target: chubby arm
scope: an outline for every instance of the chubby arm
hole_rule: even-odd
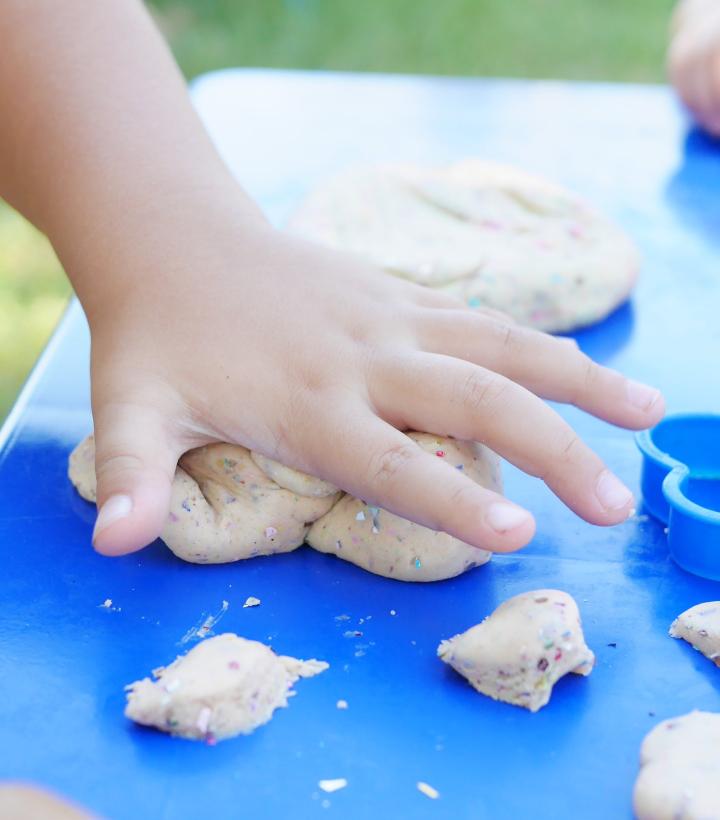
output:
[[[571,403],[615,424],[637,429],[656,423],[664,412],[660,392],[593,363],[572,343],[519,327],[493,312],[471,310],[454,298],[396,279],[355,258],[324,249],[273,230],[224,167],[192,109],[179,72],[145,10],[137,0],[1,0],[0,23],[0,193],[48,234],[86,310],[92,335],[92,389],[99,513],[93,540],[99,552],[119,554],[143,547],[160,533],[168,513],[170,488],[177,460],[188,449],[213,441],[237,442],[298,469],[323,478],[365,500],[480,547],[504,552],[526,545],[534,531],[533,515],[418,448],[402,431],[410,429],[483,441],[522,469],[541,478],[569,506],[589,522],[608,526],[627,518],[633,495],[542,399]]]

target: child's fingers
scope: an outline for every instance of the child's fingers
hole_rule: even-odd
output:
[[[123,401],[98,405],[94,410],[98,515],[93,535],[93,544],[98,552],[108,555],[120,555],[142,548],[158,537],[168,516],[171,486],[180,451],[172,442],[168,432],[168,418],[152,407]]]
[[[535,524],[530,514],[501,495],[479,485],[441,459],[425,452],[411,439],[364,408],[345,408],[327,420],[321,439],[333,441],[333,448],[313,454],[318,472],[353,495],[425,526],[448,533],[474,546],[498,552],[514,551],[527,544],[534,534]],[[341,424],[335,436],[332,428]]]
[[[608,471],[600,458],[580,440],[569,425],[553,410],[534,394],[505,377],[461,360],[433,354],[403,357],[401,367],[390,366],[385,374],[386,386],[382,396],[374,398],[381,414],[387,418],[400,419],[407,427],[483,442],[526,472],[539,477],[578,515],[595,524],[612,525],[626,519],[633,505],[633,493]]]
[[[467,312],[434,311],[429,313],[420,330],[421,343],[428,352],[450,355],[499,373],[546,399],[573,404],[594,415],[617,425],[633,429],[644,429],[657,423],[664,414],[664,403],[659,390],[628,379],[615,371],[598,365],[581,352],[573,340],[556,337],[516,325],[509,325]]]

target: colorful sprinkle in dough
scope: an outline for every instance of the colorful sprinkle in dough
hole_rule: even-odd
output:
[[[129,685],[125,715],[134,721],[185,738],[215,741],[239,734],[249,734],[259,726],[269,721],[277,708],[286,706],[292,685],[300,678],[311,677],[329,668],[327,663],[314,660],[304,661],[277,655],[268,647],[256,641],[247,640],[230,632],[204,641],[166,667],[152,671],[155,679],[145,678]]]
[[[716,820],[720,817],[720,714],[707,712],[694,711],[683,716],[664,721],[651,730],[642,743],[640,755],[640,771],[634,787],[633,806],[637,820]]]
[[[669,635],[674,638],[681,638],[689,643],[718,666],[720,666],[720,601],[713,601],[696,605],[682,613],[672,624],[669,631]]]
[[[294,550],[306,540],[314,549],[335,555],[375,573],[402,580],[431,581],[454,576],[490,560],[490,554],[443,534],[420,526],[337,491],[332,485],[298,472],[235,445],[213,444],[186,453],[178,466],[172,488],[170,514],[160,537],[179,558],[194,563],[221,563]],[[449,469],[460,465],[471,479],[495,491],[502,491],[498,456],[482,445],[416,433],[407,434],[428,452],[446,454]],[[79,444],[69,458],[69,477],[84,499],[95,501],[94,443],[92,435]]]
[[[377,166],[352,168],[331,179],[312,192],[290,219],[290,230],[327,245],[357,253],[398,276],[454,294],[470,307],[486,306],[506,312],[522,323],[553,331],[566,330],[599,321],[627,298],[636,280],[639,263],[638,252],[625,233],[578,196],[553,183],[510,166],[470,158],[446,167]]]
[[[441,643],[438,649],[439,657],[467,679],[480,692],[494,699],[524,707],[535,712],[548,703],[554,684],[569,671],[587,677],[594,666],[594,654],[585,643],[577,605],[571,596],[561,591],[548,589],[525,593],[506,600],[485,620],[463,633]]]

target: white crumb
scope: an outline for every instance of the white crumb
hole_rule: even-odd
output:
[[[253,596],[249,596],[243,604],[243,608],[246,608],[258,606],[261,604],[261,600],[258,598]]]
[[[320,789],[327,793],[332,793],[346,787],[349,782],[344,778],[338,778],[334,779],[323,779],[317,782]]]
[[[426,783],[422,781],[417,781],[417,789],[423,794],[429,798],[433,800],[439,798],[440,794],[435,788]]]
[[[344,710],[348,709],[348,702],[343,699],[339,699],[336,704],[336,708],[340,710]]]

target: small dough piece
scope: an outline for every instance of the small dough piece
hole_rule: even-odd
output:
[[[224,563],[258,556],[293,551],[306,540],[317,550],[333,554],[379,575],[410,581],[433,581],[451,577],[490,560],[490,553],[475,548],[448,535],[430,530],[339,492],[333,485],[295,470],[238,445],[214,444],[189,451],[181,459],[173,480],[169,517],[160,537],[178,558],[194,563]],[[482,445],[418,433],[407,433],[418,444],[485,487],[501,492],[500,462],[496,454]],[[94,437],[90,436],[78,445],[69,458],[69,477],[83,498],[96,502]]]
[[[484,306],[506,312],[520,322],[547,331],[570,330],[601,320],[627,298],[638,276],[639,254],[625,233],[577,195],[553,183],[515,167],[476,159],[467,159],[446,167],[394,166],[384,165],[352,168],[324,182],[303,201],[288,223],[289,229],[315,241],[358,254],[395,275],[456,295],[471,306]]]
[[[518,595],[504,602],[485,620],[465,632],[441,643],[438,649],[439,657],[467,679],[480,692],[494,699],[521,706],[535,713],[549,701],[553,685],[568,672],[588,676],[592,670],[595,656],[585,643],[577,605],[570,595],[559,590],[544,589]]]
[[[319,551],[336,555],[369,571],[391,578],[408,581],[434,581],[452,577],[490,560],[490,553],[467,544],[443,532],[438,532],[414,523],[346,494],[329,512],[313,524],[307,536],[308,543]],[[502,486],[498,460],[494,453],[481,445],[471,442],[451,440],[423,433],[409,433],[410,437],[424,450],[441,458],[451,467],[462,470],[468,477],[485,487],[501,492]]]
[[[95,816],[77,806],[67,802],[56,795],[35,786],[18,783],[1,783],[0,788],[0,819],[5,820],[93,820]]]
[[[720,820],[720,714],[697,711],[682,716],[664,721],[651,730],[642,743],[640,755],[640,771],[634,787],[633,806],[637,820]]]
[[[241,734],[250,734],[259,726],[269,721],[277,708],[286,706],[294,683],[301,677],[311,677],[329,668],[327,663],[315,660],[303,661],[290,657],[276,655],[270,648],[259,642],[245,639],[230,632],[205,640],[167,666],[153,671],[154,680],[145,678],[129,685],[125,715],[135,722],[160,729],[171,734],[191,739],[218,740]]]
[[[713,601],[696,605],[682,613],[672,624],[669,631],[669,635],[674,638],[682,638],[720,667],[720,601]]]

